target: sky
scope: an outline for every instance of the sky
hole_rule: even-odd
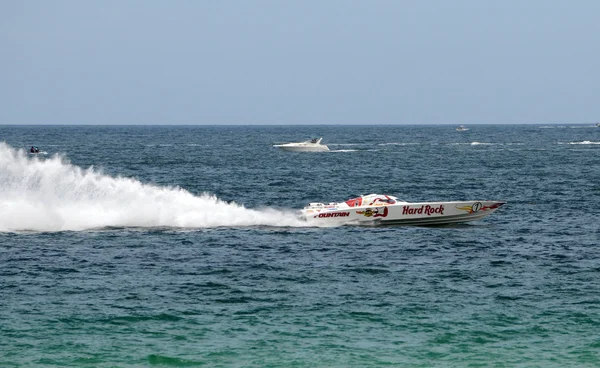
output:
[[[390,1],[301,0],[115,0],[91,1],[0,0],[0,124],[149,124],[234,125],[357,124],[493,124],[594,123],[600,119],[600,0],[505,0],[501,1],[457,0]]]

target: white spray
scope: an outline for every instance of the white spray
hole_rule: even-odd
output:
[[[172,227],[195,228],[226,226],[306,226],[305,222],[297,218],[293,213],[273,209],[253,210],[234,203],[227,203],[211,195],[205,194],[196,196],[183,189],[171,187],[162,187],[144,184],[134,179],[108,176],[91,168],[85,170],[73,165],[58,155],[45,159],[30,157],[22,150],[17,150],[0,141],[0,231],[13,231],[22,230],[45,231],[81,230],[108,227]]]

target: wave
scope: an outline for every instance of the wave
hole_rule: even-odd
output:
[[[364,146],[369,145],[368,143],[327,143],[327,146]]]
[[[600,145],[600,142],[587,141],[584,141],[580,142],[569,142],[570,145]]]
[[[236,203],[223,201],[207,193],[196,195],[177,187],[164,187],[145,184],[133,178],[111,177],[94,168],[80,169],[58,154],[48,158],[29,157],[24,150],[17,150],[0,141],[0,231],[76,231],[112,227],[167,227],[190,228],[259,226],[307,226],[306,222],[298,218],[293,211],[283,211],[271,208],[259,209],[248,209]]]
[[[518,142],[495,143],[489,142],[481,142],[476,141],[469,143],[464,143],[472,146],[483,145],[490,145],[509,146],[519,146],[524,145],[524,143]],[[460,144],[462,143],[457,143]]]
[[[449,145],[468,145],[472,146],[485,145],[508,145],[511,143],[490,143],[474,141],[475,142],[457,143],[449,143]]]

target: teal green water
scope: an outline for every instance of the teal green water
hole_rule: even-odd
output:
[[[600,128],[574,126],[473,126],[465,133],[448,126],[290,127],[0,127],[0,199],[0,367],[380,367],[600,367],[600,224]],[[509,203],[482,221],[450,227],[309,227],[296,219],[293,212],[311,201],[338,201],[369,192],[393,194],[406,201],[435,200],[500,199]],[[270,145],[321,134],[333,152],[310,154],[281,152]],[[24,155],[22,148],[36,144],[45,153],[38,156]]]

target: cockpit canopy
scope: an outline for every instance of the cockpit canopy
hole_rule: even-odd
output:
[[[394,204],[397,202],[397,198],[393,196],[385,195],[374,194],[365,195],[357,198],[350,199],[345,202],[349,207],[354,207],[375,205],[379,205]]]

